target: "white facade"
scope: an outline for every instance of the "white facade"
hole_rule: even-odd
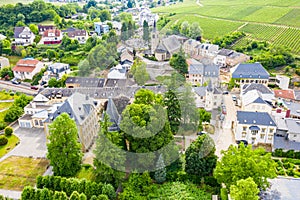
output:
[[[4,67],[9,67],[10,65],[8,58],[2,57],[0,55],[0,69],[2,69]]]
[[[18,79],[23,80],[27,79],[31,80],[35,74],[39,73],[43,67],[44,66],[42,62],[38,62],[35,66],[31,67],[32,66],[23,66],[25,67],[22,69],[17,69],[19,68],[15,69],[15,68],[13,69],[14,77]],[[33,68],[32,70],[24,70],[24,68]]]
[[[221,106],[222,102],[222,93],[220,92],[215,92],[216,88],[212,89],[215,91],[211,91],[207,90],[206,92],[205,105],[205,110],[211,110],[216,109]]]
[[[111,69],[107,76],[108,79],[124,79],[128,78],[126,76],[126,68],[119,64],[120,65],[118,65],[115,67],[111,68]]]
[[[279,88],[282,89],[288,89],[290,80],[290,78],[286,76],[280,75],[276,75],[276,86],[277,84]]]
[[[35,36],[30,30],[28,27],[24,27],[24,30],[17,36],[15,36],[15,42],[18,46],[18,44],[26,46],[28,45],[32,45],[34,42]]]

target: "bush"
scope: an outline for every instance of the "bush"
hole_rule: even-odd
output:
[[[0,146],[3,146],[7,144],[8,143],[8,139],[3,135],[1,135],[0,138]]]
[[[276,149],[275,152],[271,153],[274,155],[272,156],[279,157],[283,157],[284,154],[283,149]]]
[[[5,133],[6,138],[7,137],[12,135],[13,131],[13,128],[9,126],[7,126],[4,131]]]
[[[4,128],[8,125],[4,122],[0,122],[0,130],[6,129]]]
[[[286,157],[290,158],[294,158],[294,150],[288,150],[286,153]]]
[[[221,185],[216,181],[218,180],[211,176],[207,176],[203,178],[205,179],[204,180],[205,184],[209,185],[213,187],[218,187]]]
[[[228,200],[228,194],[226,188],[221,188],[220,192],[221,200]]]

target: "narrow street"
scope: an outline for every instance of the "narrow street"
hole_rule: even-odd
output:
[[[234,103],[236,103],[232,100],[232,96],[230,94],[228,95],[224,95],[223,98],[224,104],[226,107],[227,113],[225,118],[220,128],[216,127],[215,132],[215,134],[218,136],[214,139],[216,146],[216,154],[220,159],[221,155],[221,151],[223,150],[227,150],[228,148],[231,144],[235,144],[235,140],[233,132],[231,128],[232,127],[232,123],[236,120],[236,108]]]

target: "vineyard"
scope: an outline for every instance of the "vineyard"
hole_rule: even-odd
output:
[[[259,40],[264,41],[268,41],[274,44],[275,45],[283,45],[288,47],[295,53],[300,53],[300,29],[293,28],[287,27],[279,27],[270,25],[248,24],[247,25],[243,27],[243,28],[239,30],[242,31],[246,33],[250,38]]]

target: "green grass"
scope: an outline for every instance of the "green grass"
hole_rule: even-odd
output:
[[[14,103],[12,102],[3,102],[1,103],[0,101],[0,110],[6,109],[7,107],[7,109]]]
[[[49,162],[45,159],[38,159],[21,157],[11,156],[0,163],[0,188],[3,189],[13,190],[17,190],[21,191],[25,186],[34,186],[36,182],[36,178],[38,175],[42,175],[46,170],[46,169],[49,164]]]
[[[95,181],[95,177],[94,170],[92,166],[88,166],[90,167],[82,167],[80,171],[77,173],[76,177],[80,179],[84,178],[88,180]]]
[[[11,66],[15,66],[17,62],[21,59],[23,58],[19,56],[7,56],[8,60],[9,58],[10,64]]]
[[[17,136],[13,135],[12,135],[8,137],[7,136],[8,142],[6,145],[2,146],[0,146],[0,158],[6,154],[10,151],[16,146],[19,141],[19,138]]]
[[[11,100],[15,98],[15,96],[12,96],[7,92],[0,91],[0,100]]]

